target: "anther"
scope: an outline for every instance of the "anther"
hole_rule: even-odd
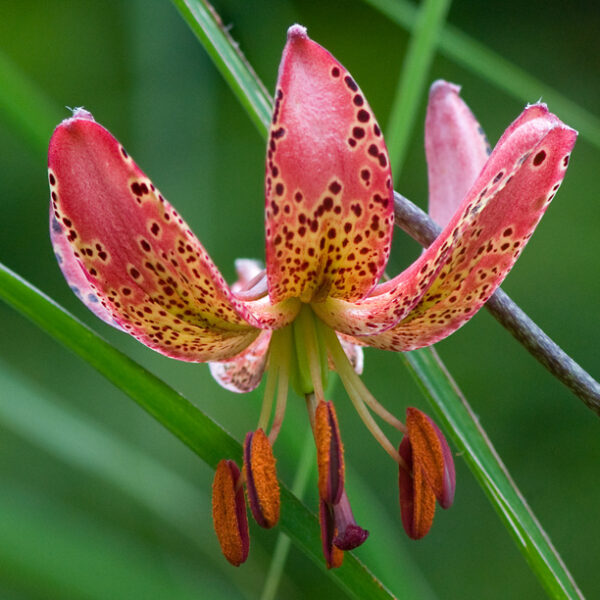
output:
[[[280,491],[276,473],[276,464],[271,445],[263,430],[259,428],[254,432],[249,432],[246,437],[244,447],[244,466],[248,499],[253,517],[260,526],[266,528],[271,528],[278,522],[280,511]]]
[[[213,482],[212,493],[212,501],[213,523],[223,554],[232,565],[239,566],[247,559],[249,548],[249,534],[244,493],[242,487],[237,485],[241,476],[239,468],[233,460],[223,460],[218,463]]]
[[[354,549],[364,543],[369,536],[369,532],[358,525],[355,521],[346,492],[344,491],[339,502],[333,506],[334,516],[337,534],[333,541],[334,545],[341,550],[345,551]]]
[[[341,499],[344,486],[344,470],[343,447],[340,436],[334,405],[330,402],[321,401],[317,406],[315,414],[315,427],[314,431],[317,450],[317,459],[319,479],[318,484],[321,499],[330,504],[337,504]]]

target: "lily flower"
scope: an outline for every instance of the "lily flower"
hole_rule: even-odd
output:
[[[118,141],[81,108],[57,127],[50,142],[51,237],[63,275],[81,300],[100,318],[168,357],[194,362],[209,362],[212,374],[225,388],[242,393],[256,388],[267,370],[264,401],[257,427],[246,436],[242,470],[231,460],[220,461],[213,486],[213,518],[224,555],[232,564],[241,565],[249,552],[244,483],[253,516],[262,527],[273,527],[279,516],[279,491],[272,448],[281,426],[290,385],[305,398],[317,448],[323,550],[328,567],[341,565],[344,551],[362,544],[369,533],[355,522],[344,482],[343,446],[334,406],[325,396],[328,372],[336,371],[363,422],[399,467],[402,521],[410,537],[422,537],[430,527],[436,498],[443,508],[451,505],[455,486],[452,454],[440,430],[420,411],[409,408],[406,425],[375,400],[360,378],[363,345],[393,351],[407,351],[433,344],[451,334],[479,310],[511,269],[563,179],[576,134],[539,103],[528,107],[506,131],[490,155],[480,128],[453,85],[438,81],[432,88],[426,124],[426,144],[430,185],[430,211],[445,229],[409,268],[388,281],[381,282],[390,252],[394,224],[392,175],[382,133],[364,95],[349,72],[326,49],[309,39],[303,26],[290,27],[279,71],[266,163],[266,270],[252,260],[237,261],[239,281],[230,287],[191,230]],[[383,433],[372,412],[405,435],[399,451]]]

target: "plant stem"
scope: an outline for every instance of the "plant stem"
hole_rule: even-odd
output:
[[[278,536],[276,544],[260,598],[260,600],[274,600],[276,596],[291,544],[291,538],[281,531]],[[291,489],[292,493],[299,498],[302,499],[312,472],[315,461],[315,446],[311,429],[307,429],[298,466]]]
[[[403,64],[388,122],[386,140],[393,171],[397,182],[403,165],[419,108],[427,87],[426,82],[430,67],[436,51],[439,34],[443,27],[451,0],[425,0],[419,10],[419,17],[413,31]]]
[[[578,397],[593,411],[600,416],[600,384],[569,356],[520,309],[503,290],[497,289],[485,305],[489,311],[528,351],[539,362]],[[441,228],[423,211],[409,200],[397,192],[394,192],[394,201],[395,223],[424,247],[428,247],[441,232]]]

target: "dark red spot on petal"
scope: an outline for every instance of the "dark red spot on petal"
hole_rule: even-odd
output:
[[[533,164],[534,166],[538,166],[545,160],[546,156],[546,152],[543,150],[536,154],[533,160]]]
[[[347,75],[344,79],[345,82],[349,89],[350,89],[355,92],[359,90],[357,85],[351,76]]]
[[[360,122],[365,123],[369,121],[370,117],[370,115],[368,111],[364,109],[362,109],[358,111],[357,117]]]
[[[333,194],[338,194],[341,190],[341,185],[339,182],[335,181],[330,184],[329,189]]]

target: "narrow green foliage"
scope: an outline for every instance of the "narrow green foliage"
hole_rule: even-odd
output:
[[[267,136],[272,110],[272,101],[267,91],[227,31],[218,15],[208,3],[202,0],[172,0],[182,17],[202,44],[242,105],[246,110],[263,137]]]
[[[442,424],[491,502],[532,569],[552,598],[573,600],[584,598],[553,545],[513,481],[471,408],[439,357],[436,351],[429,347],[402,355],[418,385],[433,407],[437,418]]]
[[[203,412],[161,380],[112,346],[42,293],[0,263],[0,298],[66,347],[81,357],[131,398],[214,469],[221,458],[230,458],[241,463],[242,446]],[[286,488],[281,486],[281,515],[280,526],[321,569],[326,570],[321,552],[320,532],[316,517]],[[343,567],[326,572],[351,597],[359,599],[390,600],[392,596],[351,553],[347,553]]]
[[[419,12],[419,17],[412,31],[412,35],[402,68],[388,122],[386,136],[386,142],[390,156],[393,174],[398,182],[419,109],[426,95],[430,65],[435,54],[440,31],[442,30],[451,0],[425,0]]]
[[[524,103],[535,102],[541,97],[561,119],[580,131],[582,137],[600,149],[600,119],[596,116],[533,76],[451,25],[446,25],[440,33],[438,43],[439,52],[494,85],[512,97]],[[419,22],[419,12],[417,7],[406,0],[363,0],[409,31],[414,31]]]
[[[54,127],[63,117],[60,112],[35,84],[31,83],[18,67],[11,62],[1,51],[0,54],[0,113],[4,113],[5,120],[27,141],[30,148],[43,155],[47,153],[48,140]]]

